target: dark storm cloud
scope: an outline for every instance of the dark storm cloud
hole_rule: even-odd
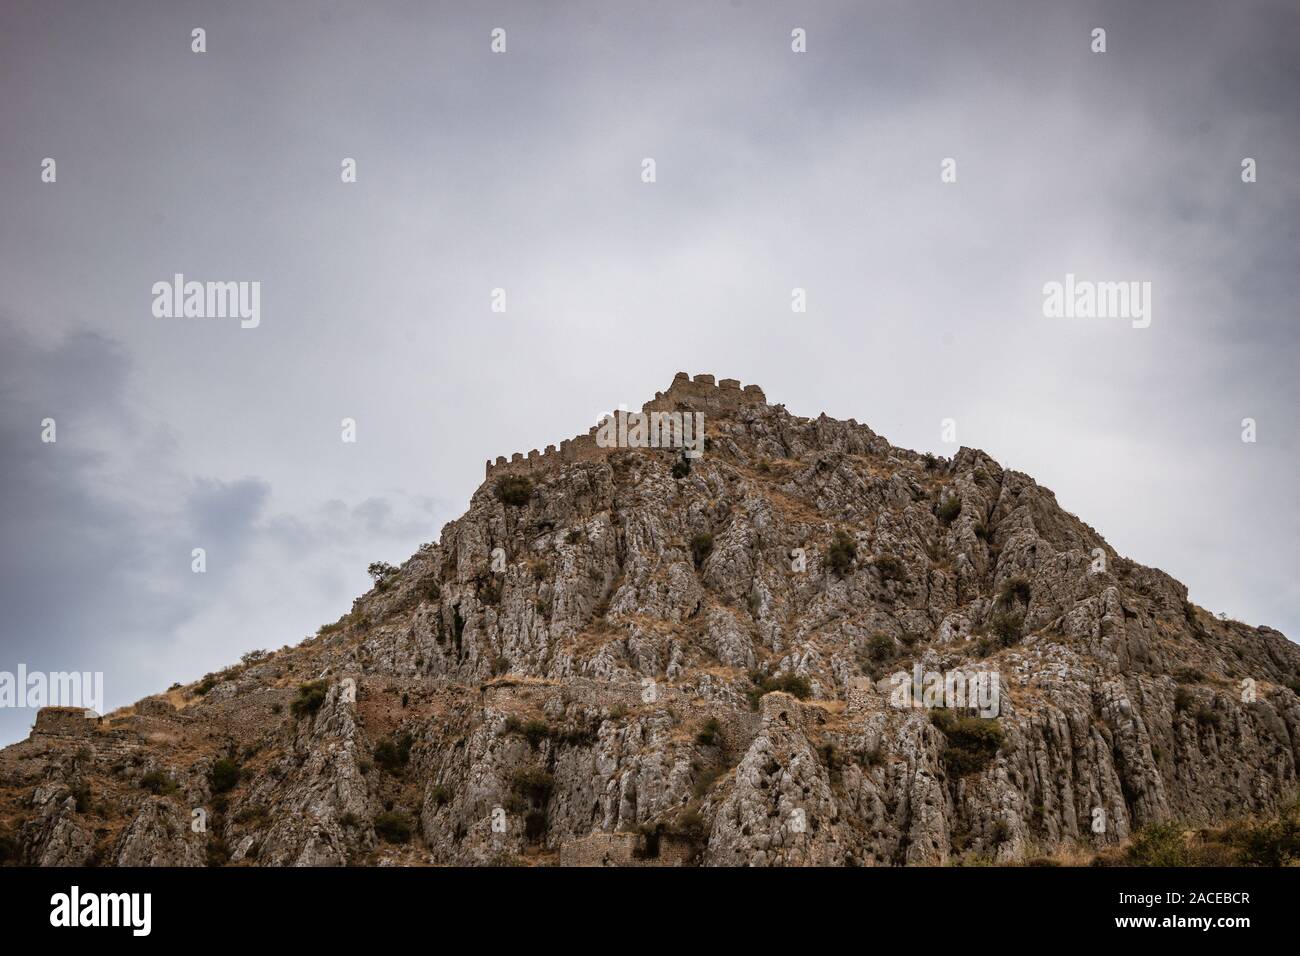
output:
[[[2,633],[6,649],[92,647],[107,660],[132,660],[136,696],[235,659],[245,649],[291,643],[348,607],[371,560],[400,561],[460,510],[489,459],[583,433],[603,408],[641,404],[681,369],[755,381],[795,413],[858,418],[899,444],[946,454],[939,421],[956,419],[959,439],[1035,476],[1124,553],[1185,580],[1197,603],[1300,636],[1300,589],[1292,572],[1300,520],[1289,486],[1298,467],[1295,303],[1300,300],[1300,13],[1293,2],[545,3],[118,4],[7,2],[0,11],[0,305],[15,325],[4,336],[5,568],[15,627]],[[262,281],[261,327],[151,318],[150,285],[179,271],[198,279]],[[1155,321],[1144,331],[1113,322],[1043,318],[1041,287],[1064,276],[1152,281]],[[56,455],[35,440],[44,415],[62,415]],[[508,29],[509,53],[488,52],[491,27]],[[209,573],[190,574],[191,548],[208,548]],[[38,181],[43,157],[58,159],[58,184]],[[189,52],[192,27],[208,29],[208,53]],[[790,289],[807,288],[809,312],[791,314]],[[339,182],[341,158],[357,158],[358,183]],[[957,158],[958,183],[938,182],[943,157]],[[808,53],[790,53],[792,27],[808,29]],[[1089,52],[1089,31],[1107,29],[1108,53]],[[1239,441],[1244,417],[1258,420],[1258,444]],[[487,308],[494,287],[509,293],[505,316]],[[1255,157],[1260,181],[1242,184],[1239,163]],[[657,159],[658,183],[638,181],[645,156]],[[357,421],[357,443],[340,442],[342,419]]]

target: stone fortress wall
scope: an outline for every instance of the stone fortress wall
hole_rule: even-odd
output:
[[[657,392],[654,399],[642,405],[641,412],[690,410],[717,415],[727,415],[742,405],[766,404],[766,396],[758,385],[742,386],[737,379],[723,379],[716,382],[712,374],[697,374],[693,379],[685,372],[678,372],[667,392]],[[486,478],[510,474],[529,474],[545,471],[573,462],[599,460],[615,449],[601,448],[595,440],[599,425],[595,425],[584,435],[562,441],[559,446],[548,445],[544,451],[532,450],[526,455],[516,452],[507,460],[503,455],[486,462]]]

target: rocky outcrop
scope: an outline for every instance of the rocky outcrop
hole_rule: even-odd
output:
[[[945,460],[896,448],[861,423],[799,417],[730,380],[681,376],[646,409],[705,413],[707,444],[698,459],[671,448],[604,448],[588,442],[494,466],[464,515],[356,602],[351,613],[301,645],[254,657],[171,697],[144,700],[130,717],[45,721],[31,740],[0,752],[0,787],[23,811],[19,830],[26,860],[43,864],[96,860],[127,865],[337,865],[370,863],[644,865],[891,865],[1021,861],[1065,848],[1090,852],[1121,844],[1143,825],[1173,818],[1199,824],[1273,810],[1296,788],[1300,741],[1300,650],[1276,631],[1219,619],[1193,605],[1177,580],[1120,556],[1045,489],[972,448]],[[944,695],[944,686],[997,679],[995,707]],[[211,823],[200,837],[187,824],[196,806]],[[919,692],[937,674],[938,696]]]

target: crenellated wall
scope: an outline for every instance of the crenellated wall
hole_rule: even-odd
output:
[[[94,713],[83,708],[51,706],[39,708],[31,733],[58,736],[85,736],[95,733],[102,720],[98,715],[86,716]]]
[[[688,410],[726,416],[742,405],[766,404],[765,394],[758,385],[741,386],[737,379],[723,379],[716,382],[712,374],[698,374],[693,379],[685,372],[678,372],[667,391],[656,393],[655,398],[642,406],[641,412]],[[534,449],[525,454],[516,452],[508,459],[503,456],[486,462],[485,476],[489,478],[504,474],[530,474],[573,462],[597,460],[616,449],[598,447],[595,437],[600,425],[596,425],[585,435],[562,441],[559,446],[549,445],[542,451]]]

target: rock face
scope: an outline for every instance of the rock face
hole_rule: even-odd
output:
[[[540,864],[677,865],[902,865],[984,860],[1010,863],[1065,849],[1089,851],[1120,843],[1145,824],[1173,819],[1208,824],[1241,814],[1272,812],[1296,785],[1300,743],[1300,650],[1275,631],[1217,619],[1191,603],[1178,581],[1122,557],[1032,480],[967,447],[947,461],[896,448],[859,423],[797,417],[733,380],[680,376],[646,411],[705,415],[707,443],[697,459],[670,447],[605,448],[593,440],[494,465],[463,516],[355,603],[352,612],[301,645],[246,660],[199,683],[98,721],[48,716],[29,740],[0,752],[0,848],[11,863],[145,865]]]

